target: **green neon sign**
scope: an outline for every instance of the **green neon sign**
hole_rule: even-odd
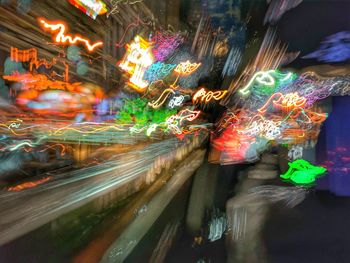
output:
[[[287,172],[283,174],[280,175],[280,179],[281,178],[285,180],[289,180],[296,184],[302,185],[306,185],[311,184],[315,182],[317,178],[324,174],[327,170],[326,168],[319,166],[315,166],[309,163],[308,161],[300,159],[289,163],[289,168]]]

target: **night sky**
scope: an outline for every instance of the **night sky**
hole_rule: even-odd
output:
[[[289,46],[289,51],[301,51],[299,58],[289,66],[299,68],[323,63],[313,59],[301,59],[301,57],[314,51],[319,47],[321,41],[328,36],[343,31],[350,31],[350,0],[304,0],[301,4],[285,13],[277,24],[277,28],[278,38]],[[247,41],[255,36],[262,38],[268,26],[263,26],[263,21],[267,8],[266,0],[241,0],[241,18],[245,21],[249,20],[247,31]]]
[[[341,31],[350,31],[350,0],[304,0],[300,5],[284,14],[279,22],[277,26],[278,37],[284,42],[289,44],[289,51],[301,51],[300,57],[312,52],[318,48],[321,41],[328,36]],[[317,61],[308,59],[299,59],[291,65],[298,67],[308,66],[311,64],[321,64]]]

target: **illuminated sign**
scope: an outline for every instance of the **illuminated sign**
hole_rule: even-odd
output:
[[[184,121],[194,121],[199,116],[201,112],[199,111],[194,111],[186,109],[181,111],[177,114],[169,117],[168,119],[167,117],[166,123],[169,129],[175,134],[182,134],[182,129],[180,129],[180,124],[181,126]]]
[[[209,102],[213,99],[218,101],[219,100],[223,98],[226,95],[227,91],[228,90],[222,91],[207,91],[203,88],[201,88],[201,89],[197,91],[193,97],[193,103],[197,103],[200,99],[200,102],[204,102],[208,103]]]
[[[56,64],[56,58],[53,58],[51,63],[45,60],[47,59],[38,59],[37,49],[33,48],[25,50],[20,50],[17,48],[11,47],[10,52],[10,57],[12,61],[19,62],[28,62],[29,64],[29,72],[33,72],[35,65],[35,69],[37,69],[41,66],[43,65],[48,69],[52,67],[52,66]],[[65,70],[64,76],[64,81],[68,82],[69,74],[69,67],[67,63],[60,61],[64,64]],[[10,78],[12,77],[21,79],[25,81],[26,79],[18,75],[16,76],[11,76]],[[36,80],[43,79],[46,77],[44,76],[36,76]],[[55,72],[52,73],[55,74]]]
[[[315,166],[311,164],[307,161],[302,159],[299,159],[289,163],[289,167],[288,171],[284,174],[279,175],[281,178],[286,180],[290,180],[296,184],[310,184],[314,182],[318,177],[327,172],[327,169],[323,167],[319,166]]]
[[[152,53],[150,43],[139,36],[136,36],[134,40],[131,44],[126,45],[127,51],[123,59],[119,64],[119,67],[130,75],[129,84],[132,88],[139,92],[143,92],[148,86],[149,82],[143,79],[146,71],[153,63],[154,59]]]
[[[185,99],[185,96],[182,95],[178,96],[174,96],[170,101],[168,105],[170,109],[171,107],[173,110],[173,108],[182,106],[183,103]]]
[[[272,88],[276,88],[279,85],[294,80],[296,75],[294,73],[290,72],[284,73],[280,72],[277,70],[270,70],[266,71],[260,71],[255,73],[246,86],[241,89],[240,88],[240,93],[244,95],[246,95],[250,93],[251,89],[254,85],[255,82],[260,85]]]
[[[174,71],[180,75],[182,75],[186,76],[190,75],[198,69],[201,65],[201,63],[192,63],[189,61],[185,61],[187,62],[183,62],[179,64],[178,64]]]
[[[107,13],[108,9],[107,11],[106,5],[103,1],[99,0],[68,0],[70,4],[74,5],[75,7],[79,9],[83,12],[90,17],[94,19],[99,15],[103,15],[103,14]]]
[[[254,81],[256,81],[260,84],[268,86],[272,86],[275,85],[275,79],[270,74],[275,72],[274,70],[270,70],[268,71],[261,71],[254,74],[254,75],[245,87],[240,90],[241,93],[245,95],[249,93],[250,91],[251,86],[253,85]]]
[[[302,108],[305,106],[306,102],[306,98],[299,96],[297,92],[293,92],[295,93],[289,93],[285,95],[281,93],[276,93],[271,96],[264,106],[257,110],[261,113],[265,113],[271,103],[277,108],[286,111],[290,111],[295,109]]]

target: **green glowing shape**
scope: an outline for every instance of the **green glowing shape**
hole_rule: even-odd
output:
[[[325,173],[327,170],[326,168],[319,166],[315,166],[311,164],[308,161],[300,159],[302,160],[295,160],[294,162],[290,162],[288,171],[284,174],[279,175],[281,178],[286,180],[290,180],[296,184],[300,184],[305,185],[314,183],[317,178]]]
[[[251,92],[258,95],[264,95],[269,96],[277,91],[280,86],[287,84],[293,81],[297,78],[297,74],[290,72],[282,72],[278,70],[269,70],[267,71],[260,71],[254,74],[246,86],[241,89],[240,92],[243,95],[247,95]]]
[[[148,100],[144,98],[139,98],[135,99],[126,99],[123,107],[116,118],[118,123],[125,124],[130,124],[132,123],[140,125],[155,124],[159,124],[166,121],[165,120],[169,117],[177,113],[177,109],[164,109],[166,108],[154,109],[147,106]]]

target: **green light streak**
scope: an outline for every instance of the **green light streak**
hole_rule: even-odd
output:
[[[297,78],[297,74],[290,72],[284,73],[277,70],[269,70],[267,71],[260,71],[254,74],[246,86],[242,88],[239,92],[243,95],[247,95],[252,92],[264,95],[270,95],[276,91],[278,87],[294,80]]]

